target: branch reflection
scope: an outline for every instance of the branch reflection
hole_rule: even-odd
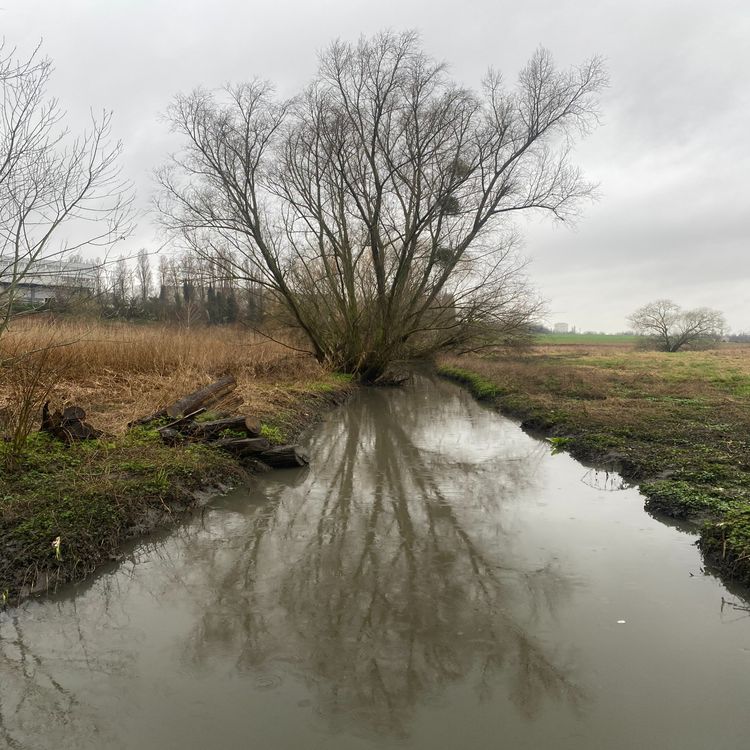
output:
[[[521,713],[533,717],[545,698],[566,701],[577,708],[584,696],[562,659],[532,634],[535,621],[543,614],[547,617],[571,591],[571,583],[551,565],[521,568],[512,552],[513,533],[500,525],[506,508],[512,507],[516,495],[534,482],[535,455],[508,457],[505,448],[479,464],[456,458],[478,434],[470,423],[456,435],[456,414],[448,414],[453,436],[417,398],[376,392],[364,395],[316,435],[311,451],[317,458],[314,469],[296,488],[284,482],[266,485],[267,500],[243,534],[242,543],[231,552],[195,539],[195,551],[210,578],[205,590],[213,592],[190,639],[188,652],[195,663],[205,663],[223,652],[241,670],[273,670],[273,661],[287,661],[314,686],[318,711],[335,722],[355,722],[386,733],[405,734],[415,707],[457,680],[473,679],[480,699],[490,700],[499,681]]]
[[[171,730],[186,738],[200,722],[215,721],[220,709],[232,712],[239,682],[223,679],[228,672],[242,678],[245,692],[276,687],[289,674],[307,686],[316,711],[335,729],[400,737],[409,734],[417,708],[441,700],[450,685],[469,685],[479,699],[533,718],[550,700],[578,710],[586,699],[567,660],[542,636],[574,585],[555,565],[526,548],[515,524],[516,509],[537,497],[538,467],[548,454],[545,444],[529,442],[515,427],[478,408],[464,393],[447,384],[418,381],[414,390],[364,392],[311,436],[312,470],[265,475],[256,489],[219,500],[189,525],[136,546],[119,566],[68,595],[0,615],[0,742],[11,748],[86,748],[135,746],[149,728],[159,727],[167,699],[174,710],[190,701],[201,710],[208,693],[211,719],[189,714]]]

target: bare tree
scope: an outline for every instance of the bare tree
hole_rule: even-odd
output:
[[[89,130],[73,137],[64,126],[64,114],[57,100],[46,97],[46,88],[52,72],[52,64],[36,50],[27,59],[17,59],[15,51],[0,47],[0,335],[9,323],[21,286],[35,275],[43,261],[49,269],[51,261],[58,262],[85,248],[108,248],[128,233],[131,195],[127,185],[121,180],[117,164],[122,144],[110,142],[111,114],[105,112],[98,118],[93,116]]]
[[[675,303],[665,298],[650,303],[638,309],[628,318],[635,332],[652,339],[662,351],[675,352],[685,348],[708,345],[720,341],[727,329],[724,317],[721,312],[704,307],[691,310],[683,310]]]
[[[150,261],[148,252],[143,248],[137,253],[136,276],[141,300],[144,304],[148,300],[152,285],[152,277]]]
[[[369,381],[379,376],[390,361],[447,346],[465,347],[523,331],[539,307],[526,281],[510,218],[520,211],[542,210],[560,219],[569,219],[593,188],[567,160],[573,136],[586,132],[596,121],[596,94],[606,82],[601,63],[597,58],[567,72],[556,71],[549,53],[540,48],[522,71],[514,91],[506,91],[499,75],[490,70],[479,93],[460,87],[448,77],[445,66],[423,53],[416,33],[385,33],[355,44],[336,42],[322,54],[317,75],[300,97],[277,102],[269,85],[257,81],[227,88],[221,96],[201,90],[177,97],[167,113],[175,130],[185,137],[185,149],[157,173],[163,189],[159,202],[165,225],[203,254],[221,246],[233,274],[262,286],[282,301],[291,318],[306,334],[316,356]]]
[[[116,262],[109,268],[109,287],[111,291],[113,305],[116,312],[121,312],[126,306],[130,300],[132,289],[131,271],[125,258],[120,256]]]

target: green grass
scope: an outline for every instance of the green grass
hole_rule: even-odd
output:
[[[480,400],[491,400],[496,398],[504,392],[501,387],[478,374],[458,367],[441,367],[440,372],[443,376],[466,385],[474,396]]]
[[[261,423],[261,435],[267,439],[273,444],[281,444],[285,442],[285,434],[281,427],[265,423]]]
[[[305,389],[311,393],[330,394],[341,390],[341,388],[352,385],[353,381],[353,376],[345,373],[331,373],[325,381],[319,380],[310,382],[305,385]]]
[[[537,334],[534,338],[534,343],[541,346],[548,345],[588,345],[592,344],[605,345],[613,345],[636,344],[641,340],[638,336],[625,334],[569,333],[545,333],[543,334]]]
[[[114,554],[122,540],[137,526],[148,527],[194,502],[193,492],[208,485],[239,478],[243,473],[229,456],[200,445],[166,447],[155,429],[138,428],[114,440],[84,442],[67,446],[41,433],[31,435],[20,471],[5,475],[0,503],[0,589],[15,597],[41,577],[57,582],[77,579]],[[56,558],[51,544],[59,536],[61,541],[61,560]],[[6,448],[0,444],[0,462]]]

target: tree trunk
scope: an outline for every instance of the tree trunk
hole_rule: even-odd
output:
[[[85,421],[86,414],[83,408],[76,406],[67,407],[62,413],[58,410],[51,413],[49,407],[49,401],[45,401],[42,411],[41,431],[46,432],[67,443],[84,440],[95,439],[103,435],[102,431],[95,428]]]
[[[233,375],[228,375],[178,400],[166,408],[166,414],[174,419],[202,408],[206,408],[212,404],[216,403],[233,391],[236,387],[236,381]]]
[[[236,455],[262,454],[270,449],[270,443],[266,438],[224,438],[211,443],[212,447],[220,448]]]

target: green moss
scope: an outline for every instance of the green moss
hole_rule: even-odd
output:
[[[283,430],[277,425],[273,425],[265,423],[261,423],[261,435],[267,439],[273,444],[283,444],[285,441],[285,436]]]

